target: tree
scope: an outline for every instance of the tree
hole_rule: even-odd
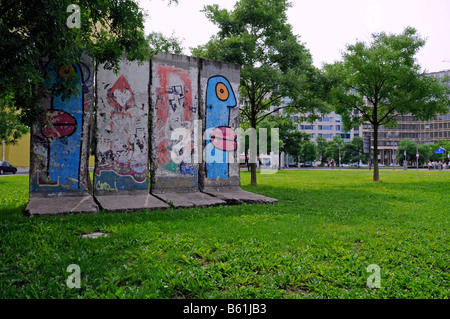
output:
[[[327,92],[324,88],[327,82],[320,72],[312,66],[312,57],[303,44],[299,42],[299,37],[293,34],[291,25],[287,23],[286,11],[292,4],[285,0],[240,0],[235,5],[234,10],[230,11],[220,8],[217,4],[205,6],[203,10],[209,20],[219,27],[219,33],[212,37],[208,43],[191,50],[194,56],[226,61],[242,65],[241,74],[240,93],[242,101],[241,116],[250,123],[251,127],[256,129],[257,125],[273,112],[268,109],[272,106],[280,106],[283,98],[290,98],[284,107],[294,107],[306,114],[317,108],[324,110],[327,106],[315,92]],[[252,163],[251,185],[256,185],[256,163]]]
[[[434,77],[426,75],[416,62],[415,56],[421,47],[425,45],[425,40],[419,36],[414,28],[407,27],[402,34],[396,35],[383,33],[373,34],[371,43],[358,42],[352,45],[348,45],[343,55],[343,61],[330,65],[325,66],[327,73],[334,82],[331,94],[338,113],[342,115],[345,130],[363,123],[368,123],[374,128],[374,166],[373,181],[379,181],[378,155],[378,133],[380,126],[392,127],[397,124],[396,116],[404,114],[411,114],[421,120],[428,120],[439,113],[448,113],[450,88]]]
[[[301,149],[300,156],[302,162],[310,162],[308,161],[314,162],[317,157],[317,148],[316,144],[312,142],[309,139],[304,141],[301,145]]]
[[[400,141],[398,149],[398,157],[399,163],[403,162],[405,159],[404,153],[406,150],[406,161],[410,162],[411,163],[415,163],[416,161],[416,154],[417,148],[418,146],[416,142],[411,140],[407,138]]]
[[[147,36],[147,40],[149,44],[152,51],[155,52],[162,52],[178,54],[182,54],[183,50],[182,41],[173,34],[169,37],[164,36],[161,32],[152,32]]]
[[[325,138],[321,136],[316,137],[317,151],[318,158],[321,162],[321,166],[324,166],[324,162],[327,157],[326,156],[326,138]]]
[[[344,144],[344,149],[342,152],[342,161],[345,163],[353,163],[357,162],[359,168],[359,162],[367,162],[368,160],[368,154],[364,154],[364,139],[358,136],[355,136],[352,140],[351,142],[347,143]]]
[[[436,143],[432,145],[431,144],[431,149],[432,155],[429,157],[439,161],[448,158],[448,153],[438,154],[435,153],[438,148],[442,148],[446,150],[446,152],[450,152],[450,141],[446,140],[440,140]]]
[[[424,144],[419,144],[418,147],[418,151],[420,156],[419,158],[419,162],[424,163],[428,162],[433,156],[433,151],[430,145]]]
[[[258,125],[258,129],[263,128],[268,129],[268,142],[271,141],[270,129],[274,128],[278,129],[279,139],[279,155],[281,159],[281,152],[288,154],[297,159],[302,156],[302,146],[304,142],[309,141],[310,135],[306,133],[298,131],[295,124],[291,118],[292,117],[287,116],[273,115],[273,114],[264,118]],[[270,143],[268,143],[268,150],[272,149]],[[279,161],[279,167],[281,170],[281,161]],[[258,150],[259,152],[259,145]]]
[[[334,136],[332,140],[326,142],[326,149],[325,154],[329,160],[333,159],[336,161],[336,165],[339,165],[339,154],[342,154],[342,152],[344,148],[344,140],[339,136]]]
[[[85,52],[99,63],[104,63],[107,68],[117,70],[119,62],[125,52],[128,59],[134,61],[144,61],[150,57],[151,51],[143,32],[145,14],[135,0],[79,0],[75,6],[72,0],[2,0],[0,4],[0,45],[2,54],[0,60],[0,99],[8,105],[13,105],[19,112],[21,122],[29,126],[41,113],[39,102],[41,98],[53,92],[66,98],[72,95],[80,93],[74,84],[80,80],[75,75],[64,80],[52,81],[52,71],[45,62],[50,60],[55,65],[69,65],[78,61],[81,52]],[[169,0],[170,3],[178,0]]]

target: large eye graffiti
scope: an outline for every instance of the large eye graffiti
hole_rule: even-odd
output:
[[[229,91],[225,84],[221,82],[218,82],[216,86],[216,93],[218,98],[222,101],[226,101],[229,97]]]

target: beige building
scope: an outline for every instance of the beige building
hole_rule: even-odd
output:
[[[315,142],[317,137],[324,137],[328,141],[330,141],[336,136],[343,138],[345,142],[350,142],[354,137],[362,135],[362,127],[355,128],[350,131],[344,131],[342,120],[342,117],[338,114],[332,112],[326,115],[322,115],[320,119],[315,121],[313,124],[307,122],[303,122],[298,125],[298,130],[307,133],[311,135],[311,141]],[[299,117],[298,115],[291,116],[293,120],[297,121]]]

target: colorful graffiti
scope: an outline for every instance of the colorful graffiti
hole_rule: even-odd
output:
[[[85,191],[89,189],[86,179],[81,177],[84,173],[81,167],[81,160],[83,144],[82,139],[85,107],[89,106],[90,101],[85,101],[85,93],[89,92],[88,82],[92,74],[86,64],[81,62],[73,65],[57,67],[50,63],[48,67],[53,70],[59,70],[51,72],[53,82],[70,78],[76,76],[80,79],[77,83],[77,90],[79,94],[75,94],[64,100],[62,95],[55,95],[50,98],[50,102],[41,119],[42,127],[35,129],[33,136],[33,152],[36,159],[35,168],[33,174],[36,174],[31,181],[31,191],[39,193]]]
[[[134,92],[125,75],[121,75],[109,89],[109,84],[105,84],[106,96],[102,97],[97,114],[98,133],[97,138],[97,162],[94,185],[95,191],[141,190],[148,189],[148,159],[147,150],[148,126],[147,111],[145,106],[148,94]]]
[[[230,83],[224,76],[214,76],[208,79],[206,93],[206,112],[205,116],[206,126],[206,147],[205,151],[206,157],[206,177],[211,179],[218,178],[229,178],[229,166],[228,153],[237,150],[237,136],[230,126],[230,109],[237,106],[236,98]]]
[[[183,69],[156,63],[156,71],[159,82],[159,86],[156,90],[156,101],[155,105],[157,118],[156,123],[156,134],[157,160],[159,169],[157,174],[177,174],[197,176],[197,169],[193,163],[194,144],[193,146],[194,119],[197,114],[197,108],[193,97],[194,90],[192,81],[189,72]],[[176,139],[172,139],[172,133],[179,128],[184,128],[184,130],[177,130],[182,133]],[[175,160],[173,154],[175,145],[181,145],[177,150],[177,157],[182,157]]]

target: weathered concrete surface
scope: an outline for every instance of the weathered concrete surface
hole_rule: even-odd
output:
[[[226,205],[226,202],[218,198],[208,195],[204,193],[198,192],[177,193],[171,192],[172,193],[157,194],[156,196],[161,199],[170,204],[172,207],[177,208],[205,207],[213,206]]]
[[[198,162],[195,158],[195,152],[201,150],[201,144],[196,148],[194,137],[196,129],[195,125],[198,119],[198,60],[193,57],[164,53],[160,53],[151,61],[151,87],[150,92],[152,122],[151,127],[151,182],[150,186],[152,195],[170,192],[187,191],[194,192],[198,191]]]
[[[100,209],[106,212],[132,212],[144,210],[153,210],[162,209],[162,210],[170,208],[170,206],[157,198],[149,194],[144,194],[140,195],[105,195],[96,197],[96,199],[100,205]]]
[[[98,206],[95,202],[92,196],[75,197],[73,196],[67,196],[65,197],[56,197],[52,198],[46,197],[47,198],[41,197],[34,197],[30,199],[24,212],[25,215],[30,216],[59,215],[68,214],[95,213],[98,211]]]
[[[54,81],[69,78],[76,74],[79,80],[76,84],[79,90],[79,94],[74,94],[64,101],[61,96],[49,96],[41,100],[41,106],[45,111],[39,122],[33,124],[31,130],[30,162],[29,179],[29,195],[30,199],[23,213],[29,216],[82,213],[97,213],[98,207],[91,195],[92,190],[88,166],[94,95],[93,76],[94,65],[92,59],[83,54],[79,62],[72,65],[55,65],[49,62],[48,67]]]
[[[96,162],[94,174],[94,196],[119,194],[123,192],[144,191],[148,192],[148,101],[149,79],[149,63],[140,64],[123,60],[120,64],[120,73],[116,74],[100,65],[97,72],[97,95],[96,126]]]
[[[224,201],[229,205],[252,204],[273,204],[278,202],[279,200],[268,197],[250,192],[242,190],[237,189],[233,189],[227,190],[221,189],[220,191],[216,191],[210,190],[206,193],[212,196],[216,197]]]
[[[240,124],[239,109],[240,66],[235,64],[201,59],[199,72],[201,93],[200,116],[203,121],[203,133],[206,139],[203,143],[204,159],[200,166],[199,175],[199,187],[202,192],[216,197],[231,205],[263,203],[276,203],[278,200],[241,190],[238,136]]]
[[[223,187],[240,187],[240,177],[238,147],[238,138],[236,134],[239,127],[239,104],[240,66],[236,64],[201,59],[199,65],[200,93],[200,117],[203,123],[202,132],[205,139],[203,142],[203,150],[204,156],[199,171],[199,187],[201,191]]]
[[[89,155],[94,93],[93,80],[93,60],[83,54],[79,62],[72,65],[55,65],[50,61],[47,65],[53,80],[71,78],[75,73],[79,80],[76,85],[79,90],[79,94],[73,95],[64,101],[61,95],[49,96],[41,100],[41,106],[45,110],[39,122],[32,124],[31,132],[29,190],[30,198],[37,197],[48,197],[61,196],[58,194],[77,196],[90,194],[91,190],[91,183],[88,171],[88,161]]]

